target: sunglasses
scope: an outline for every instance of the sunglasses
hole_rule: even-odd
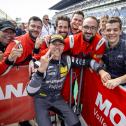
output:
[[[44,19],[48,21],[50,20],[48,19]]]

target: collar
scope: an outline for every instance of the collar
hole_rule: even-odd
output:
[[[51,61],[50,59],[50,63],[55,64],[60,64],[60,60],[56,60],[52,59]]]
[[[119,42],[112,48],[110,46],[109,41],[108,44],[108,49],[112,49],[116,49],[120,47],[121,43],[121,39],[119,39]]]

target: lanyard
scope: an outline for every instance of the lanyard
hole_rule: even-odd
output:
[[[46,30],[49,36],[49,26],[44,25],[44,27]]]

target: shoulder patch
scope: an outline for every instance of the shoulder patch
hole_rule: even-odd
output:
[[[74,36],[73,35],[69,35],[70,48],[73,48],[74,44]]]
[[[101,39],[100,39],[96,47],[96,51],[97,50],[104,44],[106,40],[103,38]]]

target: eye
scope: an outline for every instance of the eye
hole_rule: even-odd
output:
[[[107,32],[111,32],[111,29],[106,29]]]

